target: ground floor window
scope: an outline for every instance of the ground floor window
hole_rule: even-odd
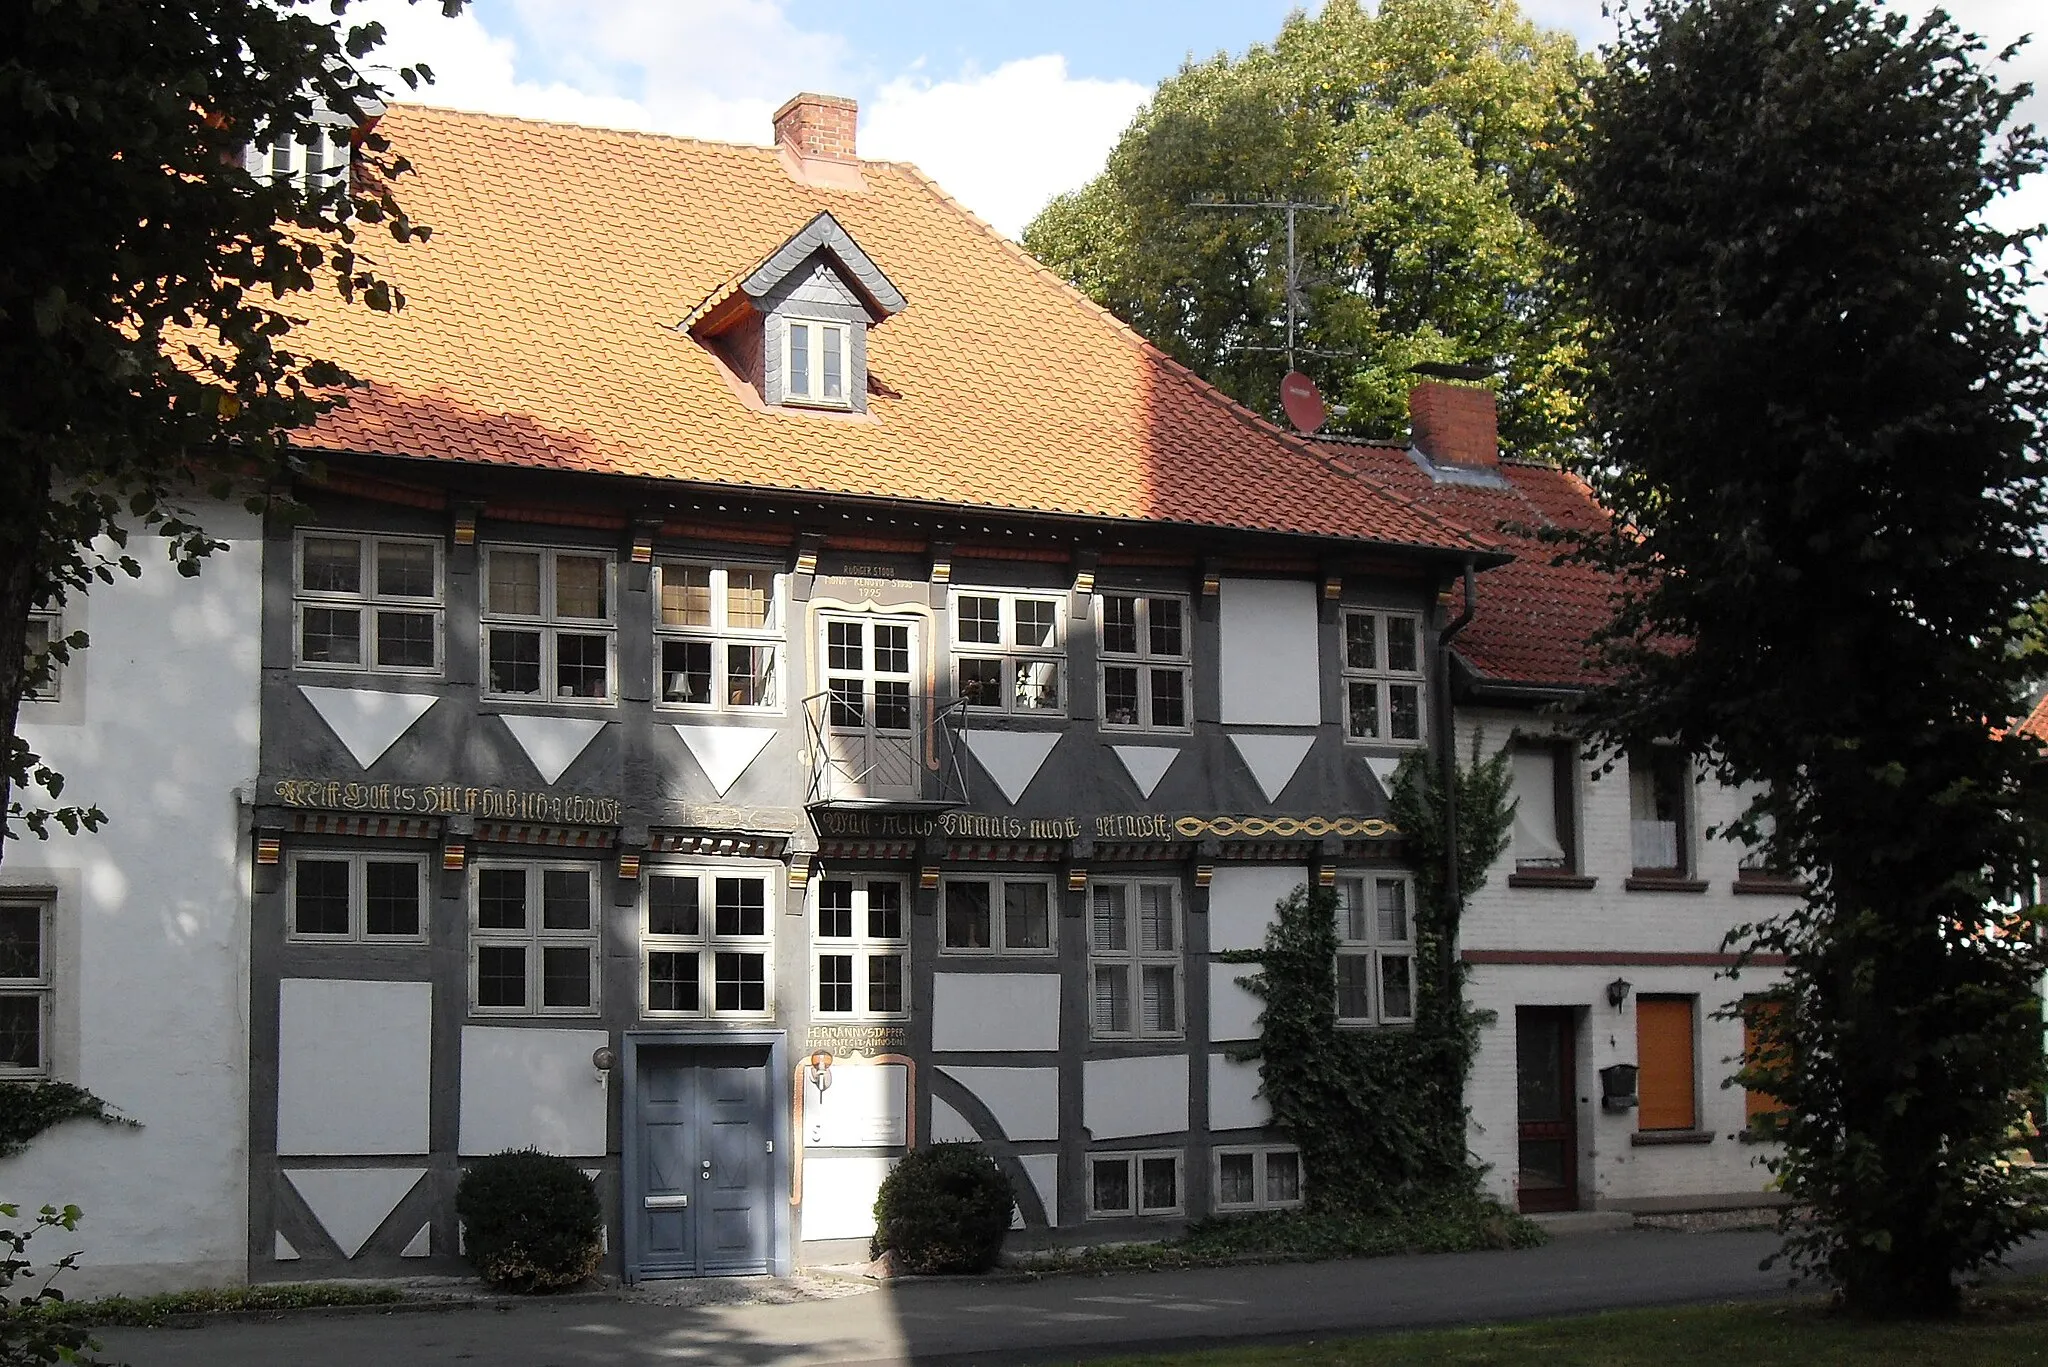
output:
[[[1093,1217],[1176,1215],[1182,1213],[1182,1156],[1177,1150],[1089,1156],[1089,1213]]]
[[[599,1003],[599,925],[596,869],[589,864],[478,861],[471,883],[470,948],[471,1008],[479,1015],[596,1015]]]
[[[1696,998],[1680,996],[1639,996],[1637,1000],[1638,1101],[1638,1129],[1645,1131],[1684,1131],[1697,1129]]]
[[[305,942],[422,941],[426,938],[424,914],[427,861],[424,855],[349,853],[329,851],[294,852],[289,865],[287,938]]]
[[[814,925],[815,1011],[819,1016],[892,1017],[906,1014],[908,949],[904,884],[895,877],[837,876],[816,880],[816,916]]]
[[[643,1011],[650,1016],[724,1016],[761,1017],[773,1014],[771,922],[768,914],[770,875],[756,870],[672,867],[651,869],[644,880],[642,902]]]
[[[1292,1146],[1259,1146],[1239,1148],[1219,1148],[1215,1152],[1214,1206],[1220,1211],[1297,1207],[1302,1202],[1302,1172],[1299,1151]]]
[[[49,1069],[48,1032],[52,992],[49,934],[51,908],[47,898],[8,896],[0,899],[0,1076],[29,1076],[45,1074]]]

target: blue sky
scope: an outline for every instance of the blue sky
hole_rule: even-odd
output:
[[[458,20],[442,19],[433,1],[363,0],[362,13],[385,19],[392,36],[382,54],[394,64],[424,59],[438,79],[423,99],[452,107],[753,143],[769,141],[771,111],[788,96],[805,89],[852,96],[861,102],[862,155],[913,161],[999,229],[1015,236],[1048,198],[1089,180],[1150,91],[1191,53],[1199,58],[1272,38],[1294,5],[1286,0],[740,0],[475,0]],[[1964,23],[2003,43],[2030,26],[2047,29],[2038,0],[1951,0],[1949,7]],[[1524,0],[1525,13],[1597,47],[1613,30],[1599,0]],[[2048,219],[2048,185],[2038,185],[2005,213],[2012,218]],[[2029,52],[2018,74],[2048,88],[2048,42]],[[2036,94],[2029,113],[2048,125],[2048,95]]]

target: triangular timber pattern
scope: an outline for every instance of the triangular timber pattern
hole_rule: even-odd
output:
[[[285,1170],[285,1175],[346,1258],[353,1258],[383,1222],[426,1173],[424,1168],[322,1169]]]
[[[671,724],[720,796],[724,795],[758,756],[776,733],[770,728],[709,725]]]
[[[932,1143],[955,1142],[979,1142],[982,1137],[965,1117],[942,1098],[934,1096],[931,1100],[930,1127],[930,1137]]]
[[[1276,800],[1292,778],[1314,742],[1314,736],[1233,733],[1230,738],[1269,801]]]
[[[1062,732],[985,731],[968,733],[965,738],[969,750],[994,780],[1012,806],[1020,799],[1062,736]]]
[[[540,773],[545,783],[553,785],[606,724],[601,720],[577,718],[501,715],[500,718]]]
[[[1140,790],[1142,796],[1149,799],[1158,784],[1182,752],[1176,747],[1117,745],[1111,747]]]
[[[418,1258],[431,1256],[431,1224],[423,1224],[417,1232],[401,1251],[400,1256],[406,1258]]]
[[[1391,797],[1393,775],[1400,762],[1399,758],[1376,756],[1367,757],[1365,761],[1385,794]]]
[[[360,766],[367,771],[437,700],[437,695],[301,685],[299,690]]]
[[[274,1234],[274,1261],[284,1262],[300,1260],[301,1254],[281,1231]]]

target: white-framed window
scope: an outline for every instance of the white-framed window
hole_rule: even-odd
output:
[[[486,546],[483,625],[487,696],[551,701],[610,702],[615,694],[616,610],[612,559],[606,554],[553,548]]]
[[[775,712],[781,707],[779,679],[783,637],[780,576],[771,566],[663,561],[658,569],[657,663],[659,687],[655,700],[659,706],[705,711]]]
[[[0,893],[0,1077],[46,1076],[50,1067],[49,1034],[52,1002],[51,925],[52,906],[49,898]]]
[[[60,613],[36,608],[27,616],[24,644],[24,670],[34,671],[41,660],[49,654],[51,643],[64,637]],[[62,666],[54,660],[48,660],[45,678],[23,692],[23,701],[58,701],[61,694]]]
[[[772,879],[767,872],[667,866],[650,869],[643,880],[642,961],[643,1012],[650,1017],[769,1017],[774,1009],[769,898]]]
[[[784,394],[787,402],[836,407],[850,407],[849,387],[852,364],[850,331],[847,323],[810,319],[791,319],[786,322],[784,340]]]
[[[1088,1158],[1089,1217],[1093,1218],[1180,1215],[1184,1209],[1181,1151],[1175,1150],[1113,1154],[1091,1154]]]
[[[1302,1204],[1302,1168],[1298,1149],[1290,1145],[1217,1148],[1214,1152],[1213,1206],[1218,1211],[1291,1208]]]
[[[903,881],[892,877],[854,875],[824,877],[815,881],[814,980],[814,1012],[821,1017],[895,1018],[907,1015],[909,954],[906,897]]]
[[[1413,1022],[1416,978],[1412,880],[1405,874],[1340,875],[1336,881],[1338,949],[1336,965],[1337,1021],[1344,1025],[1369,1025]]]
[[[599,871],[591,864],[492,860],[480,860],[474,865],[471,884],[470,957],[471,1010],[477,1015],[597,1015],[599,1006]]]
[[[1412,613],[1348,610],[1343,613],[1343,649],[1342,674],[1347,736],[1354,740],[1420,744],[1424,738],[1424,687],[1421,616]]]
[[[941,952],[949,954],[1048,955],[1055,952],[1053,888],[1050,879],[1030,876],[995,875],[984,877],[947,877],[942,886]]]
[[[444,656],[444,575],[440,542],[432,538],[354,534],[309,530],[296,536],[294,566],[294,660],[299,668],[427,675],[439,673]]]
[[[1177,882],[1140,879],[1100,879],[1090,884],[1090,947],[1091,1035],[1095,1038],[1174,1038],[1182,1034],[1181,1009],[1183,962],[1179,890]]]
[[[956,696],[970,706],[1024,713],[1057,713],[1064,709],[1063,679],[1066,643],[1063,600],[1055,595],[961,589],[953,595],[954,680]]]
[[[270,144],[250,147],[244,165],[253,176],[275,182],[292,182],[303,196],[317,197],[346,184],[353,148],[350,136],[352,125],[344,121],[319,121],[293,128],[280,128]]]
[[[1185,596],[1106,593],[1097,596],[1101,687],[1101,720],[1105,727],[1168,730],[1188,730],[1191,714],[1191,609]]]
[[[308,850],[291,853],[287,876],[287,939],[299,942],[424,942],[427,936],[427,858],[423,855]]]

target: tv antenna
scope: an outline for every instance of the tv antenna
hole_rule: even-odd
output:
[[[1301,283],[1297,249],[1297,214],[1301,212],[1334,213],[1345,207],[1339,204],[1286,200],[1194,200],[1189,205],[1195,208],[1247,211],[1284,211],[1286,226],[1286,272],[1285,276],[1286,340],[1284,347],[1238,345],[1235,350],[1281,352],[1286,356],[1288,372],[1296,371],[1296,354],[1298,350],[1313,355],[1337,355],[1296,347]]]

